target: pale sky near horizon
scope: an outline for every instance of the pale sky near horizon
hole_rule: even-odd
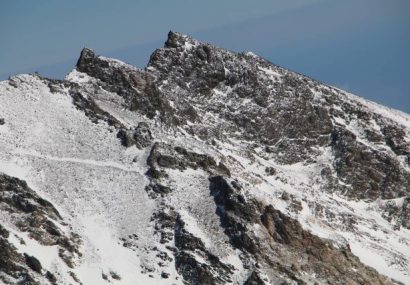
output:
[[[144,66],[155,48],[161,47],[169,30],[174,30],[234,51],[253,51],[274,63],[354,93],[366,98],[410,113],[410,0],[275,0],[259,0],[255,1],[229,0],[190,1],[186,0],[128,0],[48,1],[0,0],[0,81],[11,75],[37,71],[49,77],[61,78],[73,68],[81,50],[85,46],[92,48],[99,54],[115,57],[140,67]]]

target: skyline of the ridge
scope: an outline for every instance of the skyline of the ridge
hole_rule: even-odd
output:
[[[61,78],[73,68],[82,48],[86,46],[95,50],[97,54],[114,57],[139,67],[144,67],[153,51],[162,46],[169,30],[187,34],[199,40],[235,51],[251,51],[278,65],[306,75],[323,82],[346,90],[364,98],[410,113],[410,39],[410,2],[403,0],[366,0],[328,1],[322,0],[258,1],[258,5],[244,0],[226,1],[191,2],[179,0],[171,2],[165,1],[92,1],[50,2],[43,0],[33,2],[19,1],[0,2],[0,30],[2,37],[0,48],[0,81],[11,75],[36,71],[48,77]]]

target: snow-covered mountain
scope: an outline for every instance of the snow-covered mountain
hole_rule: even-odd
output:
[[[117,60],[95,55],[91,49],[84,49],[74,70],[63,80],[51,80],[36,74],[15,76],[0,83],[0,283],[11,284],[362,284],[410,284],[410,116],[365,100],[272,64],[252,53],[234,53],[171,31],[164,47],[155,51],[145,69],[139,69]]]

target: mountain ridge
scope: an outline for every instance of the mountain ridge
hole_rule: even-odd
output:
[[[31,258],[8,259],[13,264],[20,264],[21,275],[2,270],[1,281],[18,280],[24,284],[70,283],[97,284],[167,284],[171,282],[193,284],[347,284],[408,284],[409,248],[410,184],[409,116],[388,110],[270,63],[250,53],[237,54],[200,42],[182,34],[170,32],[164,48],[154,51],[146,69],[139,69],[116,60],[95,55],[90,49],[83,49],[75,69],[63,80],[50,80],[37,75],[20,75],[0,83],[1,113],[5,123],[0,126],[1,142],[0,171],[27,181],[28,185],[56,206],[66,223],[75,237],[70,248],[77,248],[73,253],[64,253],[64,246],[54,242],[57,252],[47,257],[36,255],[31,248],[16,244],[13,234],[28,243],[33,239],[46,248],[43,241],[27,235],[14,221],[1,220],[10,237],[1,239],[15,256],[34,256],[43,266],[34,266]],[[10,211],[9,200],[0,200],[1,211]],[[18,190],[3,190],[13,197],[20,197]],[[104,231],[102,243],[98,233]]]

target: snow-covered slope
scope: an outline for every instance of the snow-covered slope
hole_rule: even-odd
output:
[[[75,69],[62,81],[46,79],[38,75],[18,75],[0,83],[0,238],[0,282],[10,284],[316,284],[410,284],[410,116],[381,106],[274,65],[251,53],[237,54],[202,43],[184,35],[170,32],[165,47],[154,52],[146,69],[142,70],[116,60],[97,56],[90,49],[84,49]]]

